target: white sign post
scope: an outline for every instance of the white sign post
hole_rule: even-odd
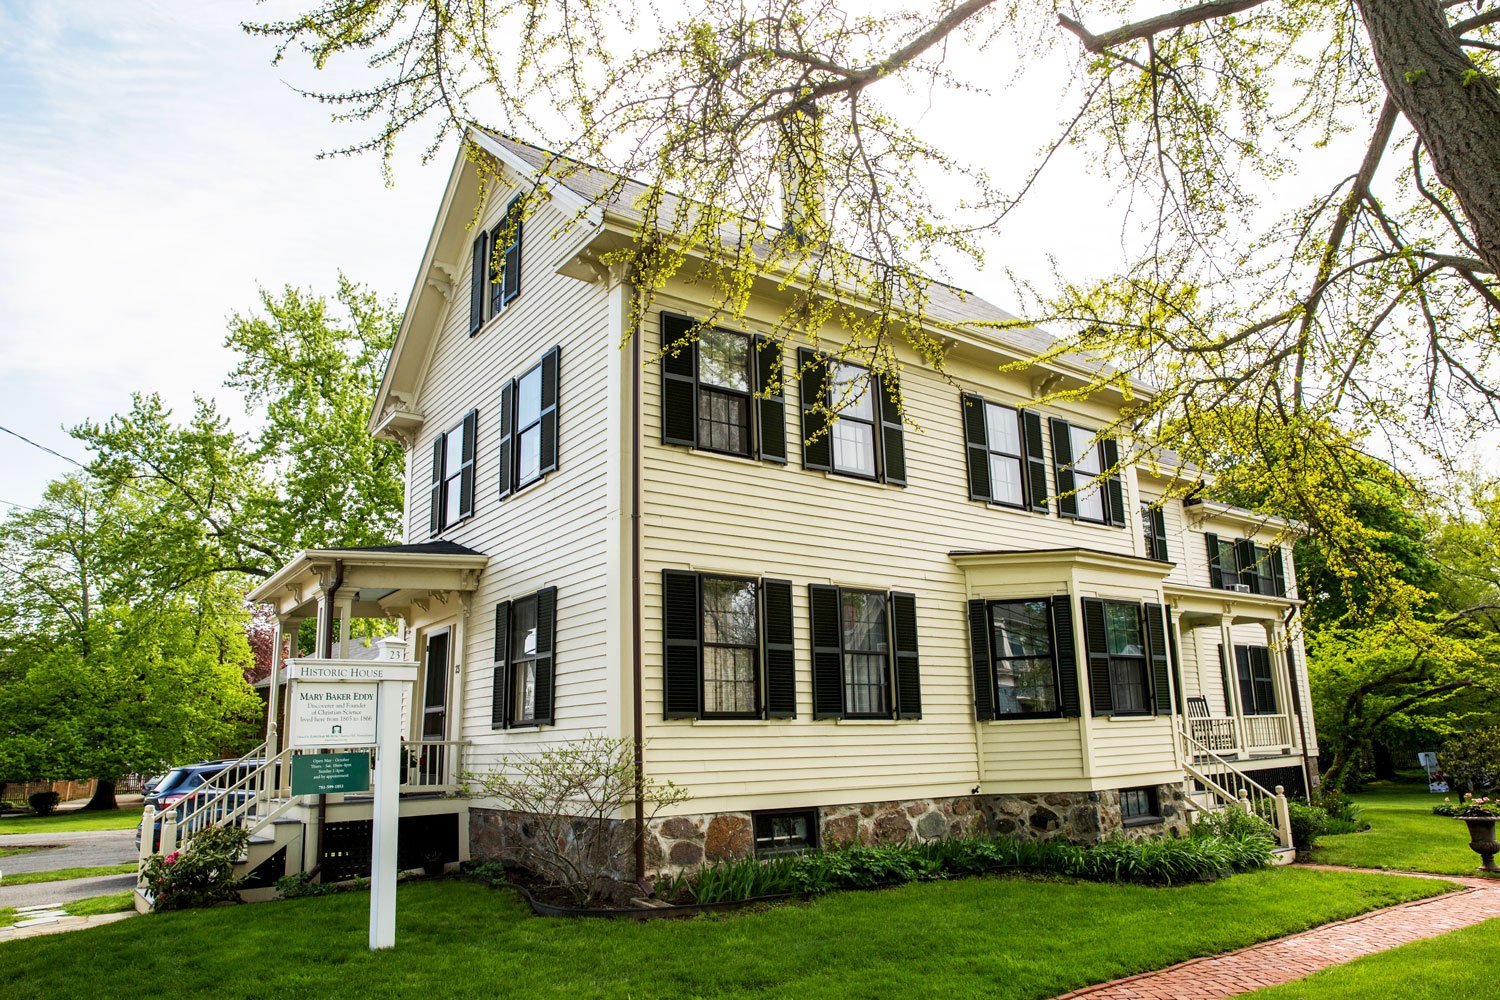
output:
[[[387,655],[397,659],[380,661],[325,660],[293,660],[289,662],[290,746],[305,749],[375,745],[376,751],[373,779],[372,853],[369,946],[371,950],[394,948],[401,747],[401,715],[404,686],[416,680],[418,664],[398,659],[406,650],[401,640],[385,640]]]

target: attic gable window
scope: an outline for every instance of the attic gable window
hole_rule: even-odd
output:
[[[479,232],[472,244],[469,331],[471,337],[477,334],[486,320],[494,318],[519,296],[521,287],[521,260],[523,217],[522,197],[518,195],[508,205],[502,220],[492,230]]]

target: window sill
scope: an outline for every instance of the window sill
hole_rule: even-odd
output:
[[[833,720],[838,725],[861,726],[873,725],[878,726],[895,726],[905,722],[920,720],[901,720],[886,718],[837,718]]]
[[[978,500],[982,504],[991,509],[1024,514],[1034,514],[1040,516],[1052,516],[1050,511],[1038,511],[1028,506],[1021,504],[1013,504],[990,500]]]
[[[825,479],[860,484],[877,488],[890,488],[901,489],[900,485],[884,482],[877,477],[867,477],[860,474],[822,470]]]
[[[694,446],[687,449],[690,454],[718,460],[727,460],[755,466],[760,466],[766,463],[752,455],[748,456],[735,453],[719,451]]]
[[[1159,716],[1152,713],[1125,713],[1121,714],[1112,714],[1107,717],[1107,721],[1114,722],[1129,722],[1152,721],[1161,718],[1169,718],[1165,716]]]
[[[720,727],[738,727],[761,726],[778,720],[770,720],[755,718],[700,718],[689,720],[693,726]]]
[[[492,731],[516,733],[517,732],[539,732],[543,727],[537,723],[525,723],[521,724],[513,724],[509,726],[492,726]]]
[[[1127,829],[1162,824],[1164,821],[1163,817],[1157,816],[1146,816],[1127,819],[1122,820],[1122,827]]]
[[[1001,716],[983,721],[994,724],[1005,724],[1010,725],[1067,722],[1071,720],[1076,722],[1076,717],[1064,716],[1060,714],[1053,714],[1049,715]]]

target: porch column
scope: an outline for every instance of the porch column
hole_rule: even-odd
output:
[[[1236,756],[1242,754],[1245,745],[1243,721],[1244,712],[1239,689],[1237,664],[1234,647],[1233,622],[1232,616],[1224,615],[1220,622],[1221,643],[1223,647],[1224,682],[1227,686],[1226,700],[1231,709],[1236,746]]]
[[[1271,670],[1277,705],[1277,712],[1282,717],[1283,735],[1286,749],[1293,749],[1298,745],[1292,722],[1292,699],[1285,667],[1286,661],[1287,634],[1282,622],[1273,619],[1263,622],[1267,637],[1267,645],[1271,655]]]
[[[325,649],[323,644],[329,626],[328,619],[331,612],[328,601],[320,595],[315,603],[316,611],[313,658],[326,658]]]
[[[281,660],[282,647],[285,633],[285,624],[278,615],[276,622],[270,660],[270,669],[268,691],[266,737],[266,759],[274,759],[280,750],[279,703],[278,677]]]

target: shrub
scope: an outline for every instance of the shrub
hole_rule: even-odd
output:
[[[506,755],[489,771],[465,774],[463,779],[478,786],[476,797],[494,797],[525,816],[524,836],[514,838],[511,850],[515,860],[546,885],[567,895],[576,906],[585,906],[599,895],[632,844],[629,835],[618,830],[615,818],[635,801],[637,777],[633,739],[590,736],[523,754]],[[640,782],[645,820],[649,823],[662,808],[688,801],[686,789],[641,775]]]
[[[60,801],[60,794],[54,791],[35,792],[27,798],[33,812],[39,816],[47,816],[54,813]]]
[[[1500,779],[1500,726],[1458,734],[1446,741],[1439,750],[1439,760],[1454,788],[1461,787],[1471,793],[1486,789]]]
[[[243,854],[248,841],[248,833],[237,827],[212,827],[197,835],[186,847],[166,855],[154,854],[147,861],[144,872],[146,885],[153,898],[153,908],[159,910],[185,909],[238,900],[237,891],[241,880],[234,877],[234,866]]]
[[[1311,850],[1316,844],[1318,837],[1328,831],[1328,813],[1320,808],[1299,800],[1289,800],[1288,805],[1294,846],[1299,853]]]
[[[370,879],[361,877],[357,877],[347,882],[336,882],[328,883],[312,881],[312,875],[307,872],[299,872],[279,878],[275,884],[280,899],[291,899],[323,896],[341,892],[366,891],[370,888]]]
[[[1241,808],[1226,806],[1203,815],[1195,821],[1192,832],[1194,838],[1214,837],[1227,838],[1243,838],[1255,836],[1275,841],[1275,830],[1266,818],[1246,812]]]
[[[1326,789],[1317,798],[1314,803],[1327,814],[1324,833],[1330,835],[1353,833],[1369,829],[1369,824],[1362,821],[1360,808],[1343,792],[1333,789]]]

